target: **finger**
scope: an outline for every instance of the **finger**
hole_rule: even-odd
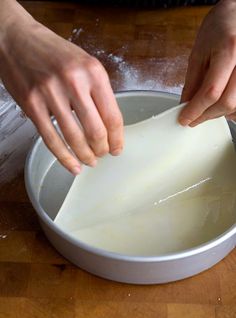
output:
[[[103,123],[99,113],[90,95],[89,91],[86,93],[80,94],[79,88],[77,91],[77,96],[76,101],[74,97],[73,107],[78,117],[83,128],[88,142],[95,154],[99,157],[103,156],[109,152],[109,146],[107,136],[107,132],[106,128]]]
[[[181,103],[191,100],[201,85],[202,81],[204,77],[205,67],[203,63],[199,58],[195,58],[195,54],[192,54],[189,59],[187,71],[185,79],[185,85],[184,85],[181,97]]]
[[[228,59],[224,57],[218,55],[211,62],[208,70],[204,80],[200,88],[193,98],[183,110],[180,115],[179,120],[180,124],[184,126],[188,125],[194,121],[203,114],[203,112],[218,101],[222,94],[225,88],[234,68],[235,63],[232,58]]]
[[[40,108],[36,106],[33,112],[30,116],[32,120],[37,128],[39,133],[42,137],[45,143],[49,149],[51,151],[64,167],[68,169],[72,174],[76,175],[80,173],[81,167],[77,159],[74,157],[58,134],[56,130],[51,121],[48,110],[45,104],[41,103]]]
[[[106,128],[108,133],[108,138],[110,153],[113,155],[119,155],[122,151],[124,142],[123,127],[123,120],[122,115],[119,108],[110,84],[109,80],[101,82],[101,85],[92,91],[92,97],[94,101]]]
[[[93,167],[95,166],[97,162],[96,157],[92,150],[89,146],[84,135],[84,134],[76,121],[69,106],[67,101],[63,94],[56,92],[55,86],[54,89],[48,88],[47,93],[47,101],[52,112],[54,114],[63,135],[67,143],[71,148],[74,153],[80,161],[84,163]]]
[[[206,112],[206,115],[205,113],[199,117],[199,118],[194,121],[188,126],[193,127],[194,127],[208,120],[218,118],[224,116],[224,114],[222,113],[215,114],[213,118],[213,116],[211,116],[211,110],[213,114],[214,113],[216,112],[213,110],[214,106],[210,107]],[[209,109],[209,113],[208,111]]]
[[[231,114],[226,116],[226,119],[229,120],[234,120],[235,122],[236,118],[236,112],[235,112]]]
[[[207,120],[220,117],[222,116],[229,115],[235,112],[236,108],[236,70],[234,69],[232,73],[228,83],[219,101],[209,108],[198,118],[193,122],[192,122],[190,126],[193,127]]]

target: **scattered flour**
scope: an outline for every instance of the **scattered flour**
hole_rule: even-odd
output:
[[[145,62],[143,60],[128,60],[127,56],[129,56],[130,48],[130,44],[126,43],[118,49],[112,52],[108,50],[97,36],[81,28],[79,29],[73,29],[71,37],[71,41],[82,47],[86,51],[93,56],[97,57],[109,71],[110,79],[113,87],[115,91],[120,90],[152,90],[168,92],[177,94],[181,94],[183,86],[183,81],[179,80],[175,83],[167,79],[179,78],[179,71],[186,68],[187,55],[179,56],[175,58],[158,58],[154,56],[145,58]],[[95,21],[95,26],[99,21],[99,17]]]
[[[22,171],[27,153],[32,142],[32,138],[34,137],[35,133],[35,129],[33,125],[24,115],[20,108],[13,99],[7,91],[2,83],[0,83],[0,184],[7,182],[14,178],[18,173]]]

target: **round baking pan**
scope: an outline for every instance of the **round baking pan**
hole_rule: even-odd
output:
[[[40,136],[33,146],[27,158],[25,169],[25,178],[26,188],[30,199],[36,211],[43,229],[46,235],[54,247],[66,258],[83,269],[98,276],[112,280],[122,282],[138,284],[147,284],[164,283],[178,280],[192,276],[209,268],[221,260],[235,247],[236,237],[236,225],[234,224],[223,233],[211,240],[193,248],[169,254],[150,256],[138,256],[124,255],[111,252],[94,247],[74,238],[67,233],[61,230],[53,221],[73,181],[73,176],[62,167],[44,144]],[[127,125],[141,121],[175,106],[179,103],[179,96],[167,93],[147,91],[129,91],[117,93],[116,97]],[[230,126],[233,139],[236,134],[234,123],[231,121]]]

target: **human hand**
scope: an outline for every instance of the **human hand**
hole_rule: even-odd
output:
[[[226,116],[230,119],[236,117],[236,24],[236,0],[223,0],[216,5],[205,18],[196,39],[189,61],[185,84],[182,94],[181,101],[185,102],[189,101],[187,105],[180,114],[179,121],[182,125],[193,127],[207,120],[222,116]]]
[[[75,175],[79,173],[81,169],[80,162],[92,166],[96,165],[97,158],[102,156],[109,152],[114,155],[118,155],[121,151],[123,146],[123,123],[121,114],[111,88],[108,76],[100,62],[72,43],[63,39],[33,19],[22,7],[18,8],[16,14],[17,18],[13,22],[8,20],[7,31],[0,39],[0,75],[7,89],[26,114],[34,123],[47,146],[63,165]],[[50,119],[50,115],[54,115],[57,121],[66,143],[57,132]],[[76,121],[72,109],[80,120],[81,128]],[[68,150],[68,145],[72,151]]]

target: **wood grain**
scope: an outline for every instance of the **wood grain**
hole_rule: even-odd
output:
[[[0,318],[45,318],[49,317],[62,318],[117,318],[130,317],[163,318],[236,318],[236,251],[232,252],[229,256],[211,269],[199,275],[182,281],[164,285],[146,286],[137,286],[112,282],[91,275],[77,268],[62,257],[49,243],[42,232],[33,209],[26,195],[22,172],[9,179],[1,178],[0,205]],[[198,26],[210,7],[169,9],[165,10],[137,10],[116,8],[91,7],[76,3],[28,1],[22,1],[23,5],[34,17],[65,38],[69,38],[102,61],[109,72],[114,89],[159,89],[180,93],[184,80],[188,57]],[[11,168],[13,172],[15,165],[22,166],[23,157],[14,150],[14,164]],[[19,131],[13,129],[10,136],[14,138]],[[23,137],[27,141],[30,133],[28,129]],[[2,162],[1,171],[6,166]],[[4,125],[0,127],[2,134]]]

